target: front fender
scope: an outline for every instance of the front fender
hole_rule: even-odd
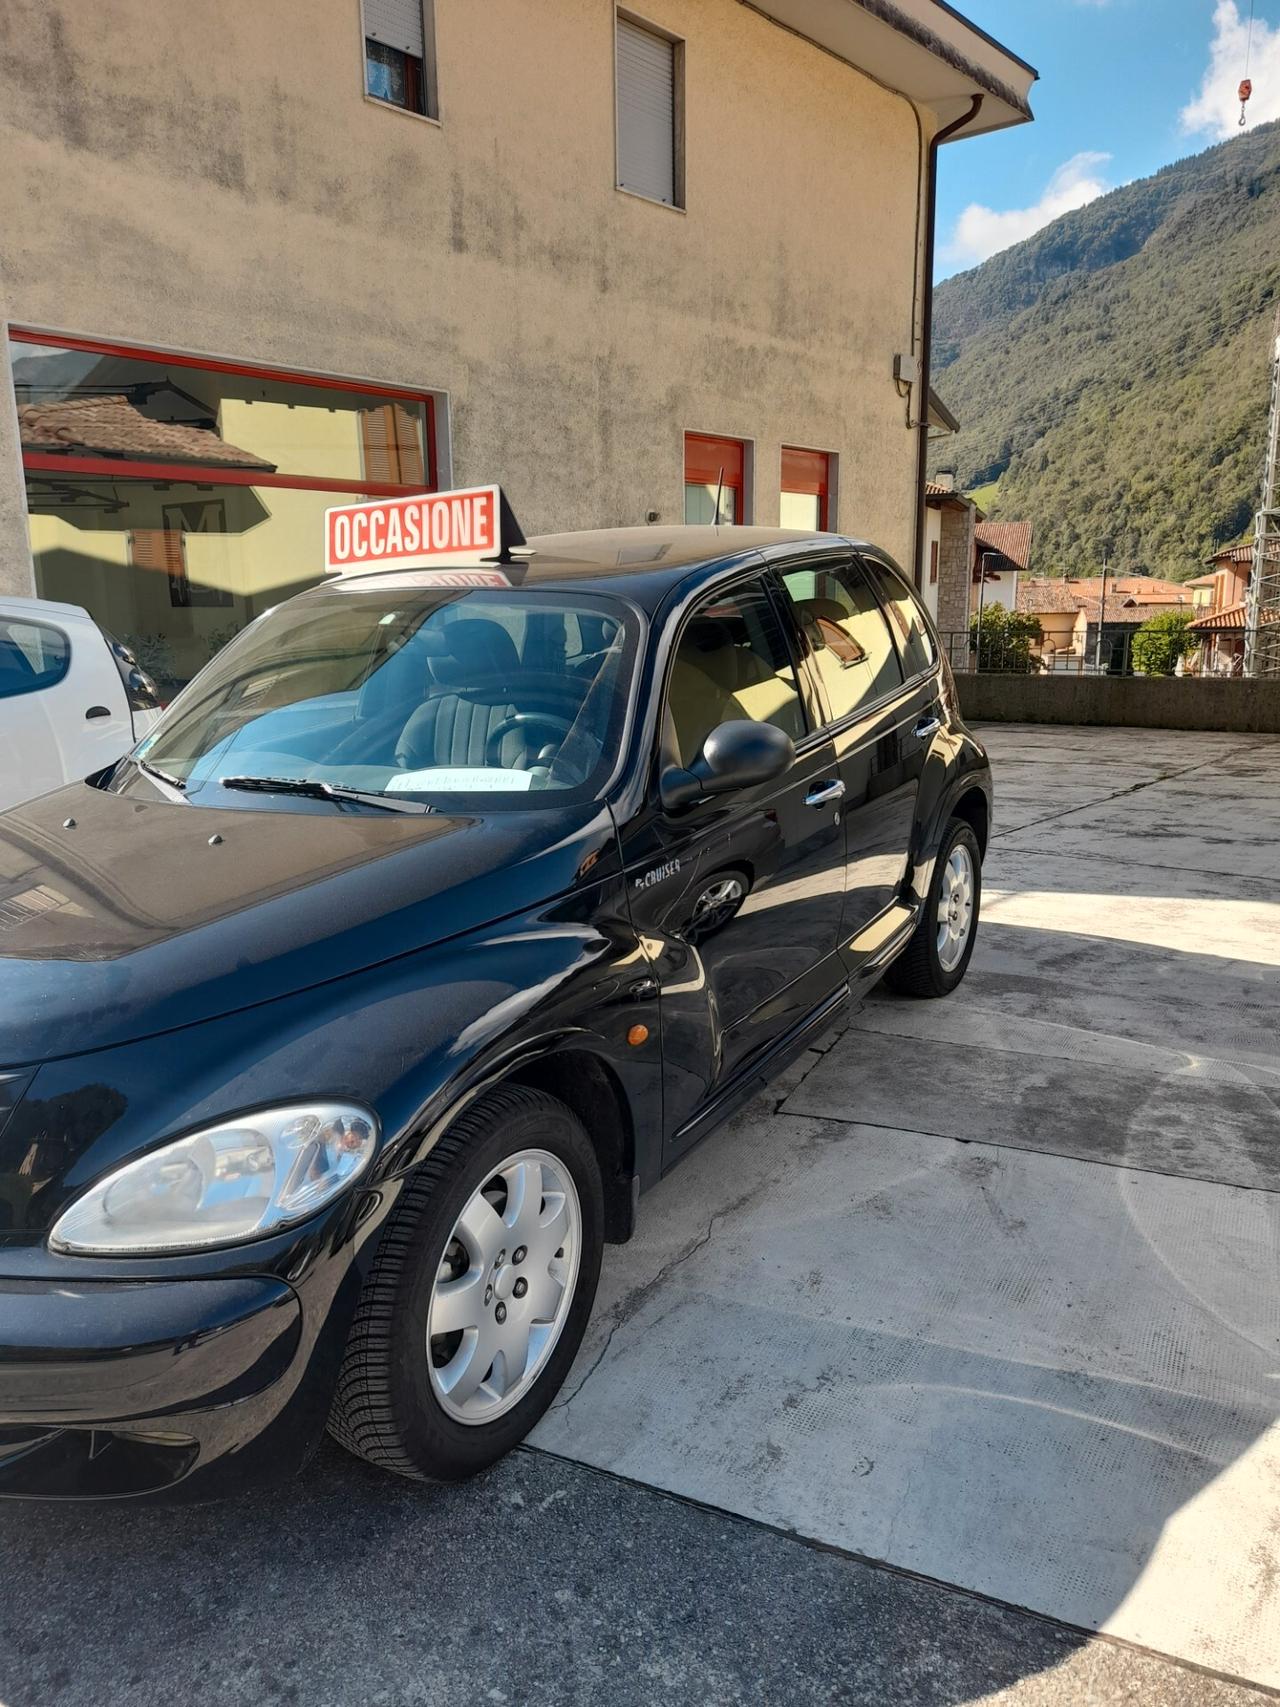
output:
[[[195,1127],[270,1104],[314,1096],[355,1099],[379,1114],[383,1135],[370,1183],[393,1179],[420,1161],[467,1097],[538,1054],[573,1039],[606,1060],[630,1104],[634,1129],[659,1143],[661,1072],[656,1000],[646,994],[649,969],[629,924],[596,888],[539,910],[286,998],[145,1040],[44,1064],[0,1135],[0,1208],[9,1203],[8,1226],[0,1217],[0,1244],[39,1244],[67,1203],[119,1163]],[[641,1049],[627,1045],[626,1031],[637,1022],[649,1025],[650,1041]],[[263,1255],[261,1248],[242,1248],[251,1266]]]

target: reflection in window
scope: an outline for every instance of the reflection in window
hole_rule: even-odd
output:
[[[685,523],[692,525],[731,525],[739,521],[737,509],[738,492],[734,487],[711,484],[685,483]]]
[[[902,676],[884,615],[866,579],[850,565],[786,571],[781,577],[795,609],[797,620],[807,640],[813,666],[819,676],[831,719],[837,722],[900,687]]]
[[[754,581],[717,596],[689,619],[682,633],[668,685],[668,709],[672,732],[681,763],[687,766],[698,756],[707,735],[723,722],[744,719],[773,723],[797,741],[805,732],[805,721],[793,665],[776,613],[762,585]]]
[[[98,478],[70,480],[28,473],[29,526],[39,596],[87,607],[100,626],[121,638],[155,682],[166,702],[242,628],[264,610],[321,579],[323,510],[340,499],[331,492],[281,488],[223,487],[216,499],[189,482]]]
[[[878,590],[889,618],[908,679],[929,669],[936,660],[936,652],[927,622],[903,580],[874,559],[867,559],[866,568]]]
[[[70,644],[65,633],[54,625],[4,617],[0,622],[0,698],[7,698],[53,686],[66,675],[70,657]]]
[[[430,46],[424,0],[363,0],[365,47],[365,89],[369,95],[412,112],[434,116],[427,58]]]
[[[224,789],[223,779],[304,779],[427,799],[444,793],[532,799],[552,791],[590,791],[616,762],[629,689],[634,632],[622,609],[588,595],[411,587],[358,577],[315,590],[289,613],[270,616],[228,648],[142,750],[151,764],[182,781],[189,792]],[[586,634],[593,642],[588,652],[574,650]]]
[[[124,640],[167,700],[240,629],[264,609],[321,578],[323,511],[331,504],[370,493],[431,489],[429,400],[263,372],[226,372],[181,358],[110,348],[70,348],[20,333],[10,343],[38,594],[87,607],[100,625]]]

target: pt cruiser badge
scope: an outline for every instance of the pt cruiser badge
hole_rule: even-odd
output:
[[[645,872],[634,881],[633,888],[638,891],[645,891],[679,872],[681,868],[679,859],[672,859]]]
[[[885,554],[845,537],[726,527],[584,533],[524,541],[496,487],[331,514],[331,577],[261,617],[217,655],[129,756],[106,771],[0,817],[0,1493],[63,1498],[215,1496],[300,1467],[327,1427],[352,1452],[412,1478],[459,1479],[490,1463],[528,1432],[562,1384],[586,1328],[605,1244],[629,1237],[637,1198],[880,976],[909,996],[945,996],[963,979],[974,945],[992,798],[987,755],[963,725],[930,622]]]

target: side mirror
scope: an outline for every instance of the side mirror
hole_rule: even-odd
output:
[[[778,778],[791,766],[795,756],[794,742],[784,731],[769,723],[735,719],[719,725],[705,738],[700,754],[687,769],[677,766],[669,767],[661,776],[659,787],[663,806],[669,810],[681,810],[708,796],[754,787]]]

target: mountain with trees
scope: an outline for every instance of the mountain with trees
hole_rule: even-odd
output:
[[[1147,573],[1176,580],[1197,576],[1214,546],[1248,533],[1258,500],[1265,433],[1273,323],[1280,296],[1280,126],[1277,121],[1098,198],[981,265],[939,284],[935,297],[933,383],[961,421],[961,432],[934,446],[935,472],[954,468],[957,486],[975,492],[990,517],[1033,522],[1035,574],[1096,574],[1106,547],[1117,574]]]

